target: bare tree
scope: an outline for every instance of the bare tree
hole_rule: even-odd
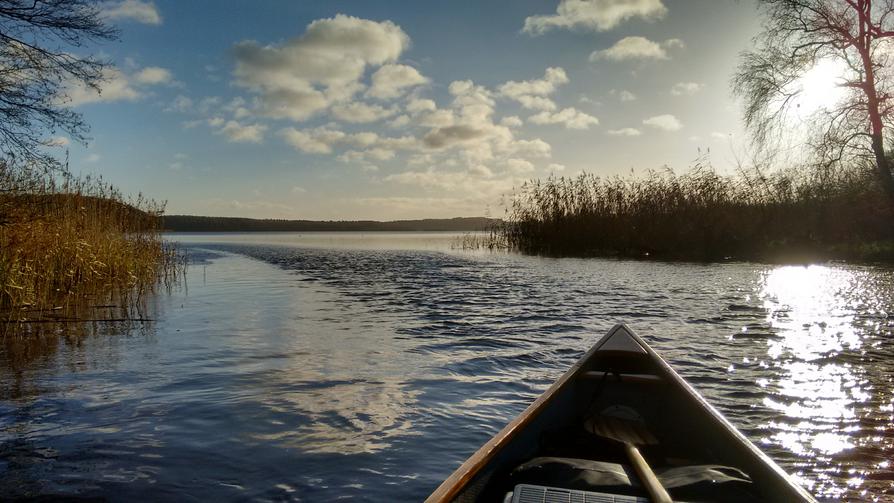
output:
[[[53,166],[57,161],[44,150],[49,136],[63,130],[75,140],[84,141],[88,128],[81,115],[65,106],[69,86],[79,84],[98,90],[106,63],[90,56],[80,56],[75,53],[88,42],[116,39],[117,31],[104,23],[97,3],[90,0],[0,0],[0,156],[6,166]]]
[[[789,125],[786,118],[792,106],[797,106],[798,80],[807,72],[823,61],[838,61],[844,71],[836,83],[846,91],[841,100],[822,109],[814,118],[810,144],[822,165],[829,166],[866,159],[874,167],[881,185],[890,197],[894,200],[894,180],[885,144],[894,123],[894,109],[891,102],[894,80],[889,61],[894,52],[894,0],[758,0],[765,17],[763,31],[756,39],[756,49],[742,54],[740,65],[733,79],[733,91],[745,101],[744,119],[758,146],[769,146]]]

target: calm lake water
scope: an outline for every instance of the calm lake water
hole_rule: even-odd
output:
[[[0,338],[0,498],[34,496],[169,500],[421,500],[474,451],[538,395],[616,322],[628,322],[747,436],[821,498],[894,501],[894,270],[884,267],[833,265],[803,267],[744,264],[701,265],[586,259],[552,259],[451,249],[453,234],[327,234],[175,235],[192,257],[185,284],[172,293],[151,297],[147,308],[151,323],[99,323],[86,327],[49,328],[42,336]]]

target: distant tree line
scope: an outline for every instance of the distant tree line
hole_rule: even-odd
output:
[[[302,232],[325,231],[452,231],[456,232],[488,230],[501,223],[499,219],[479,217],[463,217],[447,219],[432,219],[385,221],[324,221],[219,217],[180,215],[163,216],[163,228],[168,231],[177,232]]]

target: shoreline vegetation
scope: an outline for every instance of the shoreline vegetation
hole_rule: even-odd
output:
[[[174,248],[163,241],[159,220],[163,205],[139,196],[130,200],[101,179],[72,177],[64,173],[29,175],[0,166],[0,312],[1,334],[10,326],[35,323],[142,319],[141,300],[159,285],[171,287],[182,272],[183,259]]]
[[[513,194],[507,220],[492,232],[488,248],[502,247],[528,254],[555,256],[589,256],[688,261],[749,261],[799,263],[822,260],[847,260],[867,262],[894,262],[894,207],[871,170],[791,169],[767,173],[754,169],[727,176],[718,174],[710,165],[700,163],[682,176],[667,170],[650,172],[644,177],[601,177],[586,173],[574,178],[554,178],[529,181]]]

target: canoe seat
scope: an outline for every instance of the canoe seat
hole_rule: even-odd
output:
[[[614,463],[585,459],[552,457],[537,457],[515,468],[510,475],[511,487],[518,484],[531,484],[587,491],[592,491],[634,496],[646,496],[645,490],[639,484],[636,474],[630,466]],[[654,469],[657,477],[675,500],[740,502],[755,501],[755,496],[751,491],[751,479],[739,469],[718,465],[695,465],[693,466],[658,468]]]

